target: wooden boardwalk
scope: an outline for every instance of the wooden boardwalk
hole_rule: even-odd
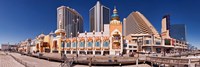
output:
[[[191,58],[184,58],[170,57],[146,57],[146,61],[145,59],[146,62],[150,62],[152,66],[156,64],[156,65],[161,66],[165,65],[170,67],[174,66],[183,67],[200,67],[199,63],[200,63],[199,59],[200,61],[200,58],[193,59]]]
[[[146,62],[148,63],[149,62],[153,67],[153,65],[162,66],[171,67],[175,66],[176,67],[200,67],[200,58],[188,58],[172,57],[157,57],[147,56],[142,58],[140,57],[141,58],[133,57],[128,57],[112,56],[80,56],[76,58],[75,55],[67,55],[67,58],[70,59],[74,59],[74,62],[73,63],[83,64],[94,65],[119,65],[134,64]],[[44,53],[44,54],[40,56],[36,54],[29,55],[32,56],[37,57],[43,59],[58,61],[61,61],[62,63],[61,56],[62,55],[58,54]],[[195,53],[198,54],[200,53]]]

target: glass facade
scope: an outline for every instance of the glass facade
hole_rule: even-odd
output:
[[[83,19],[81,15],[76,11],[74,11],[74,10],[70,8],[65,6],[60,6],[62,7],[58,7],[57,14],[57,30],[59,27],[59,23],[61,19],[61,23],[62,22],[64,26],[62,27],[65,31],[66,33],[66,37],[68,38],[72,36],[70,35],[71,33],[76,34],[77,34],[77,31],[81,32],[79,33],[83,32]],[[80,20],[76,21],[77,23],[77,24],[72,20],[76,19],[78,18]],[[72,35],[74,37],[77,35]]]
[[[171,24],[170,31],[170,35],[171,37],[181,41],[186,41],[186,28],[185,24],[173,24],[172,26]]]
[[[90,32],[92,32],[94,30],[96,32],[104,31],[104,24],[109,24],[110,18],[110,9],[106,7],[99,2],[97,2],[97,4],[93,7],[90,9],[89,14]]]
[[[103,8],[103,24],[109,24],[110,18],[110,10],[108,8],[104,7]]]
[[[89,13],[90,18],[89,16],[90,20],[90,31],[93,31],[94,29],[94,25],[95,27],[94,22],[95,22],[94,19],[95,15],[94,17],[94,8],[92,8]]]

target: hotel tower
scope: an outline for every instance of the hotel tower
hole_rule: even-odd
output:
[[[57,29],[59,29],[59,27],[60,27],[65,30],[66,36],[68,38],[69,38],[71,33],[74,34],[71,36],[75,37],[78,31],[79,32],[83,32],[83,19],[81,15],[75,10],[71,8],[65,6],[61,6],[57,8]],[[60,25],[61,24],[63,25]]]
[[[89,16],[90,28],[90,32],[95,31],[95,32],[99,32],[104,31],[104,24],[109,24],[110,18],[110,9],[107,7],[103,5],[98,1],[97,1],[96,5],[89,10]]]

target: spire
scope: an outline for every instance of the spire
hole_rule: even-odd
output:
[[[115,5],[114,8],[113,13],[116,14],[117,14],[117,10]]]
[[[119,20],[119,14],[118,16],[116,6],[114,6],[113,15],[111,16],[112,20]]]

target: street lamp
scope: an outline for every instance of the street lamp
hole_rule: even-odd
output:
[[[30,49],[31,43],[31,39],[28,39],[28,45],[27,46],[28,50],[28,54],[30,54]]]
[[[74,19],[73,20],[73,21],[76,27],[75,26],[76,30],[77,31],[75,31],[77,35],[74,36],[76,36],[76,57],[78,57],[77,46],[77,36],[78,36],[77,29],[77,24],[79,20],[78,18]]]

